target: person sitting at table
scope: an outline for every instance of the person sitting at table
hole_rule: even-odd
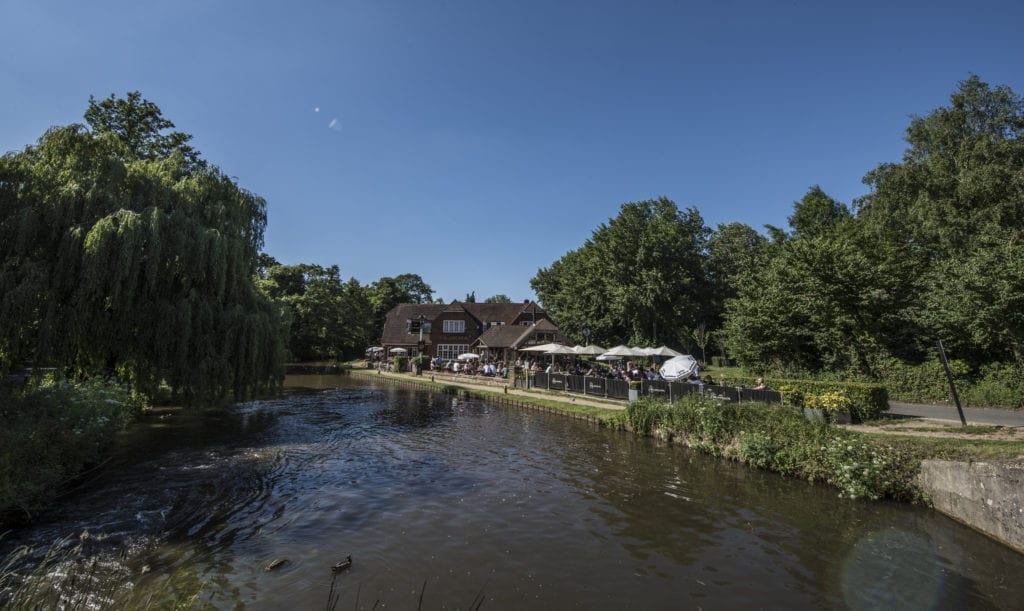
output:
[[[754,390],[766,390],[769,388],[764,381],[763,377],[759,377],[756,381],[756,386],[755,384]]]

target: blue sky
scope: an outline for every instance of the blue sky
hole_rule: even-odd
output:
[[[900,160],[908,118],[946,104],[957,82],[972,74],[1024,94],[1024,1],[826,2],[789,1],[655,2],[446,0],[262,1],[177,0],[173,2],[0,0],[0,151],[14,151],[34,142],[49,126],[80,122],[89,98],[138,90],[161,109],[209,160],[269,203],[265,250],[284,263],[338,264],[343,275],[367,284],[382,277],[416,272],[445,300],[506,294],[516,301],[534,297],[528,282],[538,271],[579,246],[624,203],[666,195],[682,207],[696,206],[709,226],[736,221],[761,229],[766,223],[784,227],[793,205],[814,183],[846,204],[866,192],[861,177],[880,162]]]

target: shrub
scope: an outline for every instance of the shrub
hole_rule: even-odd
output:
[[[407,370],[408,357],[403,355],[396,355],[392,357],[392,371],[397,372],[402,372]]]
[[[975,382],[965,387],[958,386],[958,391],[964,404],[975,406],[993,406],[1024,407],[1024,371],[1014,364],[993,363],[980,367],[978,378]]]
[[[819,395],[809,394],[805,399],[804,406],[813,409],[818,409],[829,412],[851,412],[853,403],[850,398],[842,392],[827,392]]]
[[[57,495],[62,486],[76,477],[84,468],[101,462],[116,433],[139,414],[142,408],[142,400],[123,387],[97,380],[77,383],[47,379],[38,385],[5,390],[0,402],[0,514],[12,515],[16,512],[27,518]]]
[[[689,446],[713,455],[730,457],[757,467],[807,479],[825,481],[840,488],[844,497],[876,499],[889,498],[900,500],[919,501],[923,498],[915,480],[921,461],[909,453],[826,423],[809,423],[799,410],[787,406],[752,404],[720,404],[697,395],[690,395],[670,405],[658,399],[644,397],[627,407],[627,420],[637,434],[647,434],[660,428],[687,440]],[[823,405],[840,406],[849,404],[849,399],[841,393],[821,393],[812,400]]]

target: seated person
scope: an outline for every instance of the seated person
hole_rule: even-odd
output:
[[[753,390],[767,390],[768,388],[764,381],[763,376],[756,379],[756,384]]]

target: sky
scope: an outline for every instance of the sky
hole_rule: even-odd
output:
[[[268,202],[265,251],[284,264],[339,265],[342,278],[366,283],[405,273],[419,274],[444,301],[503,294],[515,301],[535,298],[529,279],[584,242],[627,203],[666,196],[683,208],[696,207],[709,227],[731,222],[784,227],[795,203],[815,184],[847,205],[868,191],[861,178],[880,163],[900,161],[909,119],[945,105],[958,82],[976,73],[983,81],[1024,93],[1024,3],[1019,0],[835,2],[783,1],[370,0],[306,1],[219,0],[131,1],[0,0],[0,153],[31,146],[51,126],[81,122],[89,100],[138,90],[184,133],[207,160]]]

